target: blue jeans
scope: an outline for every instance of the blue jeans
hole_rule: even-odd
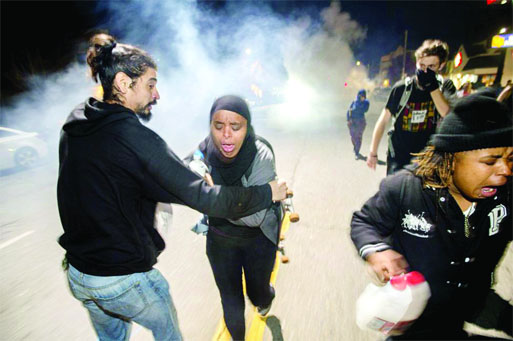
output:
[[[82,303],[88,311],[93,325],[100,340],[129,340],[132,322],[135,322],[151,330],[155,340],[182,340],[178,325],[177,315],[169,291],[169,286],[166,280],[156,268],[147,272],[118,276],[96,276],[84,274],[69,264],[68,280],[71,291],[74,297]]]

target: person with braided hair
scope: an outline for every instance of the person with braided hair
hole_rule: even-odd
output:
[[[64,232],[58,242],[66,251],[64,263],[71,292],[87,309],[94,328],[100,340],[129,340],[132,322],[137,323],[151,330],[156,340],[182,340],[176,312],[169,291],[169,284],[159,271],[153,267],[165,246],[165,242],[154,227],[155,210],[158,202],[183,204],[213,217],[238,219],[270,207],[274,201],[283,200],[286,195],[286,183],[274,180],[265,184],[248,188],[243,187],[211,186],[188,168],[156,133],[143,125],[138,118],[145,120],[151,118],[151,110],[160,98],[157,88],[157,65],[149,54],[134,46],[117,43],[111,35],[99,34],[91,38],[87,58],[93,79],[102,83],[103,101],[89,98],[74,109],[63,126],[59,148],[59,174],[57,188],[58,208]]]
[[[511,308],[498,303],[491,290],[494,270],[512,237],[512,205],[513,125],[511,114],[504,105],[494,98],[476,92],[459,100],[444,119],[426,148],[416,154],[411,164],[383,180],[377,193],[365,203],[361,209],[353,214],[351,225],[351,237],[360,255],[382,282],[387,282],[392,277],[408,271],[417,271],[423,274],[431,289],[431,295],[421,316],[400,336],[391,336],[388,340],[454,340],[473,339],[463,329],[464,321],[473,321],[481,310],[488,308],[496,313],[496,326],[511,334]]]

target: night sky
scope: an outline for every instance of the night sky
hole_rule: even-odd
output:
[[[110,19],[105,11],[99,10],[98,1],[2,1],[0,2],[1,10],[1,104],[7,104],[13,95],[26,90],[25,78],[31,74],[48,74],[60,70],[78,58],[83,58],[84,38],[95,28],[109,29],[106,24]],[[370,71],[376,71],[381,56],[394,50],[404,42],[404,31],[408,30],[408,48],[415,49],[425,38],[439,38],[448,42],[453,54],[461,43],[468,44],[488,39],[505,26],[511,34],[512,12],[511,0],[505,5],[486,5],[486,0],[474,0],[472,1],[341,1],[342,11],[346,12],[363,27],[367,29],[367,39],[352,46],[356,59],[360,59],[364,64],[370,64]],[[287,18],[295,17],[300,13],[307,13],[314,18],[319,15],[321,9],[329,6],[329,1],[205,1],[200,0],[197,5],[203,9],[217,12],[229,9],[233,11],[248,4],[269,5],[272,10]],[[129,21],[134,25],[141,25],[144,30],[151,31],[151,25],[135,16]]]

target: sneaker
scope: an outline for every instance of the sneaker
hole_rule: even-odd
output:
[[[261,317],[265,317],[269,312],[271,308],[272,304],[273,299],[274,301],[275,295],[275,290],[271,283],[269,285],[272,297],[272,299],[268,306],[261,307],[257,307],[257,311],[258,313]]]

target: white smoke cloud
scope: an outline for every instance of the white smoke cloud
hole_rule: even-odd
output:
[[[357,68],[349,45],[364,40],[366,31],[334,2],[319,13],[298,12],[289,17],[277,14],[261,3],[230,2],[223,11],[210,12],[193,1],[152,1],[110,2],[102,1],[100,10],[107,10],[111,19],[102,26],[115,34],[121,42],[140,46],[154,56],[159,66],[158,85],[161,99],[154,109],[154,117],[150,124],[181,155],[195,146],[208,132],[208,114],[214,98],[227,94],[238,94],[248,99],[252,107],[257,134],[269,127],[281,129],[285,126],[297,129],[315,129],[323,116],[334,119],[343,115],[358,89],[371,86],[364,68]],[[17,126],[34,126],[34,122],[43,122],[37,126],[60,127],[67,114],[80,102],[90,95],[95,84],[87,78],[85,65],[76,63],[61,73],[48,77],[35,77],[32,91],[23,95],[14,107],[2,109]]]
[[[50,150],[49,156],[52,160],[57,161],[57,148],[60,130],[71,110],[86,98],[93,95],[95,90],[95,84],[91,82],[87,67],[82,64],[74,63],[63,71],[58,73],[44,76],[32,76],[27,81],[28,86],[31,90],[20,95],[14,99],[14,104],[8,107],[1,108],[1,115],[6,126],[26,131],[34,131],[39,133],[43,139],[47,141]]]

